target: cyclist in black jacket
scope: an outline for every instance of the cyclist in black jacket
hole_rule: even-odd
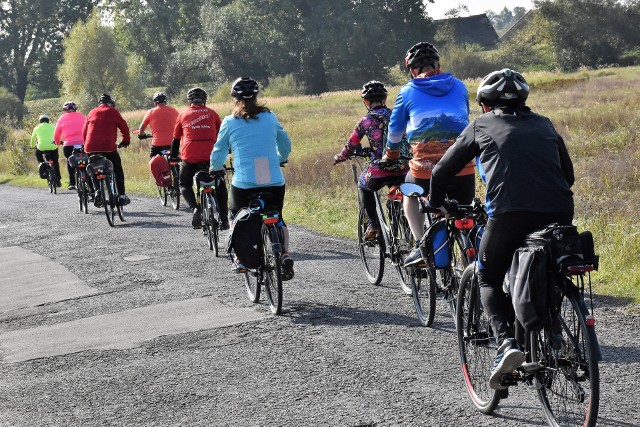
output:
[[[479,250],[479,283],[482,300],[498,340],[498,353],[491,372],[490,388],[503,389],[500,380],[502,374],[511,372],[524,362],[525,356],[514,339],[509,320],[513,315],[511,303],[502,289],[503,279],[510,266],[513,253],[522,243],[527,234],[549,223],[572,224],[574,209],[573,194],[570,188],[574,182],[573,166],[564,142],[549,119],[533,112],[525,104],[530,87],[519,73],[509,69],[489,73],[481,82],[475,98],[485,112],[466,127],[433,170],[429,204],[436,208],[441,207],[444,200],[447,182],[471,159],[476,158],[479,173],[486,185],[486,204],[489,217]]]

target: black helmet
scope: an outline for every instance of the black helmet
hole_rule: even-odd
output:
[[[383,83],[374,80],[370,81],[363,85],[361,93],[361,97],[369,101],[381,101],[387,98],[388,93],[386,88]]]
[[[98,102],[98,104],[107,104],[113,106],[111,107],[115,107],[115,100],[108,94],[102,94],[99,99]]]
[[[77,111],[77,106],[75,102],[71,101],[68,101],[64,103],[63,107],[63,111]]]
[[[419,68],[425,66],[430,66],[437,69],[439,64],[438,64],[440,57],[437,48],[430,43],[426,42],[420,42],[411,47],[406,53],[405,62],[405,66],[410,69],[413,68]]]
[[[205,90],[199,87],[194,87],[187,92],[187,100],[193,103],[205,103],[207,99],[207,94]]]
[[[529,95],[529,86],[523,76],[516,71],[509,69],[503,69],[501,70],[492,72],[483,78],[478,87],[476,101],[480,104],[483,102],[490,105],[494,105],[496,100],[516,100],[523,104]]]
[[[240,77],[234,81],[231,87],[230,95],[235,98],[239,98],[248,99],[256,97],[259,92],[259,88],[258,84],[255,80],[250,77]]]
[[[158,92],[153,95],[153,102],[158,103],[166,103],[167,101],[167,97],[165,93],[161,92]]]

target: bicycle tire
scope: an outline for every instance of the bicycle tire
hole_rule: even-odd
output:
[[[168,192],[166,187],[162,186],[157,186],[158,191],[161,205],[163,206],[167,206],[168,202]]]
[[[180,199],[179,178],[179,174],[178,170],[176,166],[171,166],[172,180],[172,185],[169,191],[169,195],[171,199],[173,210],[179,210],[180,204]]]
[[[245,279],[245,285],[248,297],[250,301],[254,303],[258,303],[260,298],[261,282],[259,279],[259,270],[252,270],[244,273]]]
[[[210,192],[207,196],[208,201],[209,219],[208,223],[209,233],[212,239],[211,245],[214,252],[214,257],[219,257],[219,249],[218,245],[219,241],[219,236],[218,232],[219,228],[219,222],[216,215],[218,210],[216,201],[213,195]]]
[[[74,171],[75,180],[76,184],[76,190],[78,195],[80,212],[84,212],[85,210],[84,199],[85,201],[85,190],[84,183],[82,180],[80,171],[76,168]]]
[[[578,291],[572,290],[562,298],[554,325],[545,328],[539,332],[530,332],[529,337],[532,347],[532,360],[546,367],[536,374],[537,392],[549,425],[553,427],[578,426],[592,427],[596,425],[599,406],[600,389],[597,340],[594,329],[586,325],[585,317],[590,313]]]
[[[477,281],[475,261],[464,270],[460,283],[457,301],[456,318],[456,326],[459,352],[463,376],[468,393],[475,407],[484,414],[491,414],[496,408],[500,400],[499,392],[490,388],[489,383],[490,371],[497,349],[488,317],[482,306]]]
[[[452,259],[451,266],[448,270],[446,279],[444,296],[448,303],[454,321],[456,320],[457,302],[457,297],[459,289],[459,285],[464,271],[469,264],[473,261],[469,259],[465,251],[465,239],[459,231],[453,233],[452,252]]]
[[[414,304],[416,313],[419,321],[422,326],[431,326],[434,320],[436,304],[436,291],[435,278],[431,269],[410,268],[408,274],[412,290],[412,297]]]
[[[202,229],[203,233],[207,239],[207,242],[209,250],[213,250],[213,237],[210,231],[209,223],[211,222],[209,201],[206,193],[203,190],[200,194],[200,205],[202,212]]]
[[[368,219],[363,208],[360,208],[358,222],[358,237],[359,253],[366,277],[371,284],[376,286],[380,284],[384,273],[384,254],[380,240],[381,240],[380,234],[375,240],[366,241],[364,237],[368,223]]]
[[[125,222],[124,209],[124,205],[120,204],[119,195],[118,191],[117,191],[115,175],[113,172],[111,176],[110,186],[113,200],[113,204],[120,220],[120,221]]]
[[[99,180],[100,193],[101,195],[104,209],[108,222],[111,227],[115,227],[115,212],[113,204],[113,196],[111,186],[106,182],[107,178],[104,178]]]
[[[282,304],[282,266],[279,252],[274,251],[274,244],[279,245],[279,240],[275,228],[262,225],[262,232],[263,260],[263,266],[262,264],[264,285],[271,312],[276,315],[281,314]]]
[[[86,174],[86,172],[81,172],[80,175],[81,176],[82,196],[83,197],[82,202],[84,206],[84,213],[88,215],[88,208],[90,193],[90,188],[89,190],[87,179],[89,179]],[[75,182],[78,183],[78,181]]]
[[[55,191],[55,185],[54,174],[53,170],[51,166],[49,166],[48,180],[48,184],[50,192],[50,193],[54,193]]]
[[[404,266],[404,260],[414,246],[414,240],[410,230],[408,222],[403,213],[401,202],[396,202],[387,201],[392,204],[389,209],[391,222],[392,242],[393,242],[390,249],[391,257],[394,262],[394,266],[398,275],[401,289],[405,294],[412,295],[412,286],[409,277],[409,271]],[[393,206],[397,203],[399,206]]]

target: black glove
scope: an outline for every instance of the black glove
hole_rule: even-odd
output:
[[[124,141],[120,142],[117,146],[118,148],[122,148],[127,147],[130,145],[130,141]]]
[[[178,163],[180,160],[180,158],[174,157],[169,157],[169,163]]]
[[[142,140],[147,138],[148,137],[147,134],[143,133],[138,133],[138,139]]]

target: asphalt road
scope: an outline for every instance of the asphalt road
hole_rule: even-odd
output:
[[[45,190],[0,185],[0,426],[494,426],[542,426],[547,424],[534,390],[517,385],[492,417],[480,414],[472,406],[462,380],[453,325],[444,303],[440,300],[433,329],[421,327],[416,320],[411,299],[399,290],[395,273],[389,266],[381,287],[365,284],[354,242],[323,236],[291,226],[292,251],[296,260],[296,278],[284,284],[284,315],[272,317],[265,302],[253,305],[246,297],[242,277],[232,273],[228,259],[213,257],[201,233],[190,228],[190,214],[160,206],[157,200],[133,196],[127,211],[127,222],[110,229],[103,213],[94,208],[88,216],[79,212],[75,194],[65,191],[53,196]],[[597,332],[603,350],[600,422],[601,426],[640,426],[640,318],[626,313],[625,307],[610,298],[596,297]]]

